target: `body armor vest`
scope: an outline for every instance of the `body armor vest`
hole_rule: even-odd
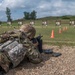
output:
[[[23,48],[23,44],[20,44],[16,41],[10,41],[10,40],[6,42],[0,46],[0,51],[4,52],[8,58],[9,58],[13,65],[13,67],[16,67],[24,58],[27,50],[26,50],[24,46]]]

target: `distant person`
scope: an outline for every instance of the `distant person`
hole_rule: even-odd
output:
[[[75,29],[75,24],[74,27]]]
[[[12,22],[7,22],[8,27],[9,26],[12,26]]]
[[[48,24],[47,21],[42,21],[42,27],[45,26],[49,25]]]
[[[44,20],[44,25],[47,26],[48,25],[46,20],[45,22]]]
[[[36,22],[32,21],[31,20],[30,25],[34,26],[36,24],[34,23]]]
[[[56,23],[56,26],[60,26],[61,25],[61,21],[56,21],[55,25]]]
[[[20,20],[18,23],[18,26],[23,24]]]
[[[75,23],[75,21],[70,22],[72,23],[73,26]]]
[[[72,25],[72,21],[70,19],[69,23],[70,27]]]

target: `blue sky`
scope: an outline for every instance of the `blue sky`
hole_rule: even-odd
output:
[[[55,16],[70,15],[75,15],[75,0],[0,0],[0,21],[6,21],[7,19],[5,12],[7,6],[8,7],[9,7],[11,11],[11,15],[12,19],[14,19],[23,18],[24,16],[23,12],[25,11],[30,12],[33,10],[35,10],[37,13],[37,18],[48,16]]]

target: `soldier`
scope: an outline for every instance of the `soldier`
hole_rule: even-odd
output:
[[[35,22],[33,20],[32,22],[31,20],[30,25],[34,26]]]
[[[47,26],[48,25],[47,21],[44,21],[44,25]]]
[[[7,40],[3,41],[3,38],[2,41],[0,41],[1,42],[7,42],[5,43],[4,44],[0,46],[0,51],[1,49],[0,54],[0,65],[4,70],[6,72],[10,71],[9,70],[10,65],[12,64],[14,68],[15,67],[23,60],[25,56],[29,59],[30,62],[35,63],[40,63],[42,60],[41,56],[37,48],[35,48],[33,44],[28,38],[34,37],[36,32],[34,28],[31,26],[26,24],[21,26],[19,31],[10,32],[8,32],[12,34],[10,36],[10,34],[7,36],[3,36],[8,38],[7,39],[9,41],[6,41]],[[16,42],[14,38],[14,42],[13,42],[9,39],[10,37],[14,37],[18,39],[17,40]],[[7,44],[8,42],[9,42],[8,46]],[[6,43],[6,46],[3,45],[5,45]]]

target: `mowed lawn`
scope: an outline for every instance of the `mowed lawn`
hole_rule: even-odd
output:
[[[42,28],[42,20],[37,20],[36,22],[35,20],[35,25],[34,26],[36,29],[36,35],[37,37],[40,33],[43,37],[42,36],[43,42],[43,43],[53,45],[73,45],[74,47],[75,43],[75,30],[74,26],[69,26],[69,24],[61,24],[61,27],[57,26],[55,26],[55,21],[49,21],[48,19],[48,26],[43,26]],[[12,22],[12,26],[7,26],[6,23],[3,23],[1,27],[0,28],[0,34],[6,31],[10,30],[14,30],[14,26],[15,28],[19,28],[18,24],[14,22],[13,24]],[[49,38],[51,37],[52,29],[54,32],[54,38]],[[59,29],[61,29],[61,33],[59,33]],[[29,21],[28,21],[24,23],[29,23]],[[65,29],[64,31],[62,30]],[[66,30],[66,28],[67,28],[67,29]]]

